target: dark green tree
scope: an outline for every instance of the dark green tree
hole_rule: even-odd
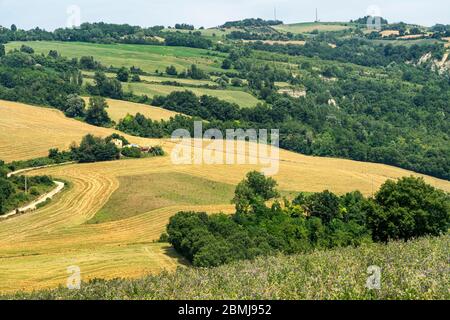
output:
[[[84,99],[77,95],[73,94],[67,97],[65,109],[65,116],[73,118],[80,117],[80,118],[85,116],[85,107],[86,103],[85,103]]]
[[[248,213],[250,209],[255,207],[256,205],[260,205],[264,202],[279,196],[279,194],[276,189],[277,183],[274,179],[269,177],[265,177],[261,172],[254,171],[247,174],[246,179],[239,183],[236,188],[235,195],[233,202],[236,206],[236,211],[240,213]]]
[[[127,68],[123,67],[117,71],[117,80],[123,82],[128,82],[129,78],[129,70]]]
[[[447,232],[450,226],[450,195],[429,185],[421,178],[410,177],[406,177],[396,181],[388,180],[375,195],[375,202],[379,207],[379,209],[373,209],[368,211],[368,225],[372,230],[374,239],[378,241],[387,241],[393,239],[402,239],[407,240],[413,238],[427,235],[431,235],[435,236]]]
[[[178,72],[175,66],[171,65],[166,68],[166,73],[171,76],[175,76],[178,75]]]
[[[97,126],[107,126],[111,124],[111,120],[106,110],[109,107],[105,99],[101,97],[92,97],[89,101],[89,106],[87,110],[85,119],[87,123]]]

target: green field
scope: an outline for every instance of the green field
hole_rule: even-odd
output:
[[[139,214],[166,207],[178,205],[206,205],[229,204],[234,195],[234,186],[181,173],[173,172],[165,172],[146,175],[119,177],[120,187],[114,193],[106,204],[95,216],[89,223],[99,223],[124,219]]]
[[[209,28],[207,29],[202,29],[204,30],[197,29],[191,32],[199,32],[203,35],[202,36],[214,41],[219,41],[224,39],[226,35],[230,34],[232,31],[241,30],[243,29],[231,28]],[[172,28],[170,29],[167,28],[163,31],[174,32],[178,32],[187,33],[191,31],[189,30],[177,30]]]
[[[315,30],[326,32],[329,31],[339,31],[349,29],[353,27],[350,23],[343,23],[335,22],[337,23],[329,22],[305,22],[307,23],[285,24],[272,27],[277,31],[286,32],[290,32],[295,34],[310,33]]]
[[[23,44],[30,46],[37,52],[46,54],[51,50],[56,50],[63,56],[79,58],[83,56],[92,56],[106,66],[110,66],[119,67],[123,66],[127,67],[136,66],[147,72],[164,71],[167,66],[173,65],[179,70],[187,69],[191,64],[196,64],[202,69],[209,72],[214,71],[221,71],[220,67],[222,62],[222,58],[208,55],[209,50],[181,47],[142,45],[116,44],[101,44],[70,42],[56,42],[39,41],[35,42],[11,42],[6,45],[7,50],[17,49]]]
[[[448,269],[448,251],[450,239],[447,235],[441,237],[420,239],[408,242],[392,242],[387,245],[381,244],[364,245],[359,248],[341,248],[301,255],[265,257],[258,258],[254,261],[242,261],[212,269],[179,268],[176,273],[166,273],[135,280],[118,279],[109,281],[98,281],[83,284],[80,290],[69,290],[63,287],[53,290],[11,295],[3,298],[12,299],[49,299],[53,300],[70,299],[103,299],[112,300],[116,299],[195,300],[199,299],[238,300],[305,300],[431,300],[435,299],[444,300],[450,299],[448,287],[450,276]],[[368,271],[369,266],[376,266],[380,268],[380,289],[368,289],[366,285],[369,276]]]
[[[255,97],[249,93],[243,91],[233,90],[222,90],[198,88],[184,87],[164,85],[141,83],[128,83],[123,85],[124,91],[131,91],[135,94],[140,95],[146,95],[150,97],[153,97],[157,95],[169,95],[171,92],[189,90],[193,92],[198,96],[205,95],[213,96],[231,103],[235,103],[244,108],[248,108],[255,107],[260,101]]]
[[[179,78],[174,77],[154,76],[140,76],[141,80],[149,82],[161,83],[164,82],[176,82],[184,85],[201,86],[208,85],[212,86],[216,86],[218,85],[214,82],[210,80],[199,80]],[[87,76],[92,78],[94,76],[95,72],[87,71],[82,71],[83,75]],[[113,78],[117,77],[115,73],[105,73],[108,77]]]

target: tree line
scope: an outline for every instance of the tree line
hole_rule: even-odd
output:
[[[166,233],[161,236],[161,241],[169,241],[177,251],[197,267],[213,267],[238,260],[251,259],[263,255],[270,255],[280,252],[287,254],[303,253],[318,249],[328,249],[336,247],[355,246],[372,242],[386,242],[399,239],[406,240],[427,235],[436,236],[447,233],[450,225],[450,195],[426,184],[422,179],[411,177],[385,183],[373,198],[367,198],[358,192],[348,193],[342,196],[338,196],[328,191],[310,194],[299,194],[293,201],[283,200],[276,200],[279,196],[276,181],[257,172],[252,172],[237,186],[233,201],[237,207],[234,215],[181,212],[170,219]]]

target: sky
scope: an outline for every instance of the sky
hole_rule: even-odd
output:
[[[286,23],[307,22],[314,21],[317,7],[320,21],[347,21],[361,17],[373,12],[378,12],[392,23],[401,21],[429,26],[439,23],[450,24],[450,7],[447,0],[306,0],[152,0],[0,0],[0,25],[8,27],[13,23],[23,30],[38,27],[48,30],[67,26],[69,21],[92,22],[127,23],[132,25],[149,26],[159,25],[172,26],[176,23],[188,23],[196,26],[213,27],[228,21],[252,18],[274,19],[276,9],[278,19]]]

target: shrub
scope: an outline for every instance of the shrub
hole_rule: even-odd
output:
[[[127,148],[123,148],[121,153],[122,153],[123,156],[131,158],[140,158],[142,157],[142,153],[140,149],[141,148],[133,147],[125,147]]]
[[[160,146],[154,146],[156,147],[152,147],[149,151],[149,155],[150,154],[153,156],[164,156],[165,154],[165,153],[162,147]]]
[[[108,143],[103,139],[99,137],[95,137],[92,135],[88,135],[83,138],[81,143],[79,147],[75,146],[71,146],[71,151],[75,159],[82,163],[94,162],[99,161],[106,161],[115,160],[120,158],[120,152],[118,148],[112,143]]]

